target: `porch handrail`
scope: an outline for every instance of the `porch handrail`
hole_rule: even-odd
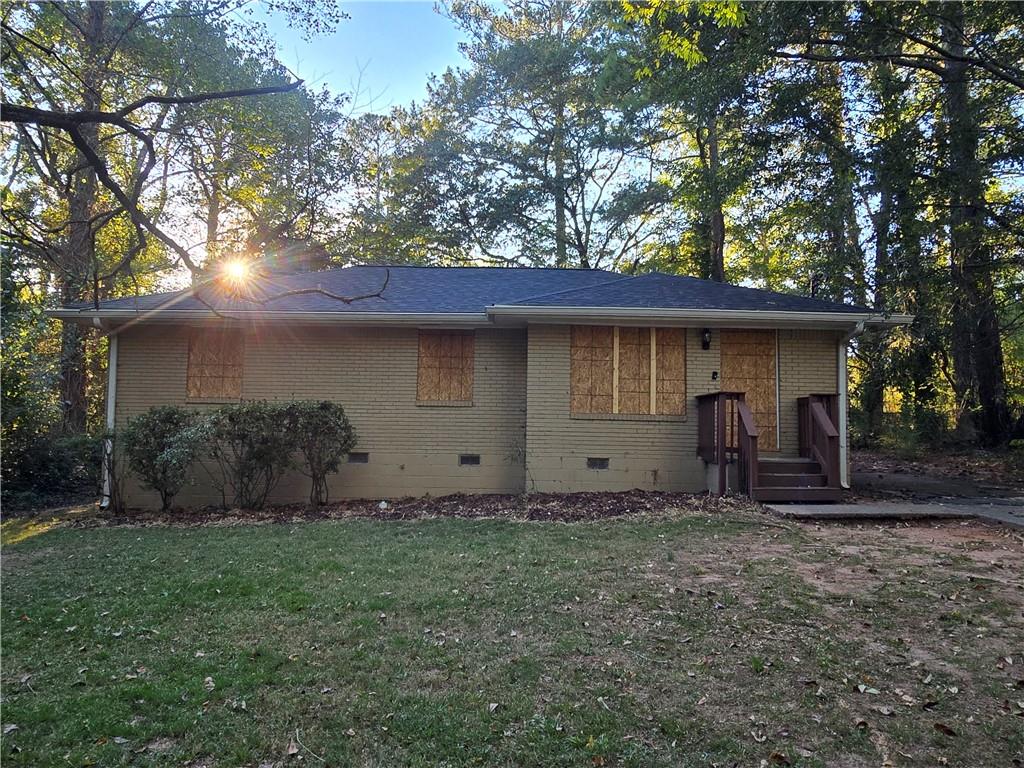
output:
[[[800,439],[801,456],[815,460],[820,464],[826,475],[826,482],[829,487],[839,487],[839,433],[830,417],[823,398],[832,396],[810,396],[806,398],[801,398],[799,403],[801,432]]]
[[[698,428],[697,455],[706,462],[717,464],[717,495],[725,495],[727,484],[727,459],[730,454],[739,454],[738,438],[739,434],[738,407],[729,407],[730,402],[738,404],[744,400],[744,393],[721,391],[697,395]]]
[[[753,496],[753,491],[758,485],[758,440],[759,432],[752,413],[745,401],[741,400],[736,403],[736,409],[738,416],[738,453],[737,464],[740,490],[744,492],[749,496]]]

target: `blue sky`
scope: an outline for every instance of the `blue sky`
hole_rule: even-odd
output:
[[[463,60],[457,46],[461,36],[450,20],[435,11],[433,2],[389,2],[382,1],[344,2],[341,7],[351,17],[342,21],[334,34],[305,41],[299,31],[288,28],[283,18],[275,16],[263,17],[279,44],[279,56],[296,74],[315,86],[325,83],[336,93],[353,93],[362,70],[360,111],[385,111],[392,106],[423,100],[429,75],[443,72],[447,67],[460,64]]]

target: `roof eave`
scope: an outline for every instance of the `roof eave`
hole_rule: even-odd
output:
[[[845,327],[859,323],[880,327],[906,325],[913,321],[913,316],[904,314],[888,314],[859,312],[705,309],[602,307],[558,307],[511,305],[495,305],[488,308],[488,313],[498,324],[527,322],[560,324],[575,323],[610,323],[632,325],[657,324],[686,326],[696,324],[711,327],[768,327],[772,328]]]
[[[82,309],[60,308],[46,311],[48,317],[109,330],[136,323],[183,324],[202,324],[222,322],[226,320],[251,323],[297,323],[305,325],[402,326],[486,327],[492,324],[485,313],[402,313],[380,312],[311,312],[248,310],[227,310],[215,312],[208,310],[172,310]]]

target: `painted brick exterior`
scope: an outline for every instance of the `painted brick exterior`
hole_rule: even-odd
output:
[[[416,405],[418,333],[414,328],[339,328],[279,326],[251,330],[245,334],[243,399],[331,399],[343,404],[359,436],[358,450],[370,453],[368,464],[347,464],[329,480],[331,497],[382,498],[445,493],[651,489],[697,491],[706,489],[705,468],[696,455],[696,396],[719,389],[719,333],[714,330],[710,350],[701,349],[699,328],[686,331],[687,403],[686,416],[571,416],[569,406],[570,326],[533,325],[526,329],[477,329],[472,406]],[[210,408],[209,403],[190,403],[186,397],[188,329],[179,326],[139,325],[119,333],[116,422],[120,426],[133,416],[161,403]],[[780,454],[796,454],[796,398],[805,394],[837,392],[836,354],[839,337],[836,332],[779,330]],[[221,501],[198,466],[195,484],[183,491],[176,504],[209,504]],[[273,502],[302,501],[308,497],[309,480],[299,474],[285,478],[274,493]],[[128,502],[142,507],[157,504],[156,494],[131,486]],[[458,466],[461,452],[481,455],[480,466]],[[608,470],[587,469],[587,457],[609,458]]]
[[[642,489],[698,492],[707,489],[704,463],[696,457],[697,433],[696,396],[719,390],[719,380],[711,378],[720,368],[720,332],[713,330],[710,349],[702,350],[699,328],[687,329],[687,407],[684,421],[667,417],[623,416],[578,417],[569,415],[569,326],[534,326],[529,327],[527,394],[527,490],[544,492]],[[837,345],[840,337],[835,332],[780,330],[778,334],[779,353],[780,449],[775,455],[797,455],[797,398],[810,393],[837,393]],[[609,458],[608,470],[587,469],[587,457]]]
[[[481,329],[476,332],[476,358],[473,406],[416,405],[416,381],[418,338],[417,329],[282,327],[245,334],[243,399],[329,399],[342,403],[359,437],[358,450],[370,453],[368,464],[343,464],[340,474],[329,477],[331,497],[382,498],[462,492],[520,492],[524,486],[526,335],[524,330]],[[119,337],[116,424],[123,425],[130,417],[158,404],[211,407],[186,401],[185,387],[188,329],[163,326],[136,326]],[[220,502],[203,469],[197,466],[195,486],[185,489],[175,502],[206,504]],[[308,497],[309,479],[297,474],[282,480],[271,501],[302,501]],[[130,492],[130,503],[152,506],[157,495],[134,488]],[[459,453],[481,454],[480,466],[458,466]]]
[[[796,455],[798,451],[797,398],[812,394],[829,394],[838,393],[837,356],[841,334],[834,332],[798,330],[779,330],[778,335],[779,351],[780,455]]]

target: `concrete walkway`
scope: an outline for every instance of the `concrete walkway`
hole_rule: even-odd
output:
[[[766,507],[779,516],[802,520],[894,520],[974,518],[1003,524],[1024,529],[1024,497],[1008,498],[958,498],[937,499],[922,503],[887,501],[867,501],[843,504],[767,504]]]

